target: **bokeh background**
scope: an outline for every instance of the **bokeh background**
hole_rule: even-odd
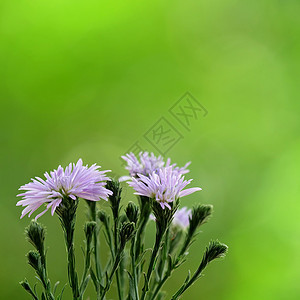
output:
[[[243,1],[232,0],[170,1],[105,1],[99,0],[77,1],[46,1],[2,0],[0,4],[1,145],[0,260],[0,299],[30,299],[17,283],[25,277],[34,282],[34,274],[26,263],[25,254],[30,248],[24,238],[24,229],[30,219],[19,219],[21,208],[15,207],[18,187],[46,171],[76,160],[81,156],[88,165],[95,162],[119,175],[126,175],[119,159],[136,141],[140,141],[144,148],[159,153],[142,137],[160,117],[165,117],[184,137],[166,154],[180,165],[192,160],[190,178],[194,178],[193,185],[203,187],[203,192],[188,196],[181,202],[190,207],[197,202],[214,204],[214,217],[203,228],[182,271],[176,272],[165,288],[169,298],[186,276],[188,268],[194,271],[209,240],[217,238],[230,246],[227,258],[209,266],[204,276],[184,295],[182,299],[222,299],[226,300],[255,299],[300,299],[300,234],[299,217],[300,213],[299,180],[300,157],[299,120],[300,103],[299,99],[300,1],[263,0]],[[40,219],[48,228],[47,244],[50,278],[61,281],[60,288],[66,283],[65,253],[62,232],[57,218],[47,214]],[[208,111],[207,116],[194,120],[189,132],[167,111],[188,90]],[[82,261],[80,246],[86,207],[82,204],[78,219],[76,237],[79,268]],[[147,243],[151,245],[153,238],[153,226],[147,234]],[[127,188],[126,201],[134,198]],[[65,299],[71,299],[67,290]]]

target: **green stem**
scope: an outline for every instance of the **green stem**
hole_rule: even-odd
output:
[[[158,265],[158,273],[159,277],[158,281],[154,280],[152,281],[151,290],[152,294],[150,295],[150,299],[154,299],[157,294],[167,278],[168,278],[168,275],[164,276],[166,262],[169,251],[169,244],[170,246],[169,239],[169,228],[168,228],[165,234],[165,240],[161,253],[160,257],[160,261]],[[163,283],[160,282],[164,281],[163,282]],[[154,289],[154,293],[153,291]]]
[[[148,221],[146,218],[143,218],[140,223],[138,227],[136,237],[137,235],[136,246],[136,251],[135,256],[137,259],[141,252],[141,246],[143,239],[143,235],[145,228],[146,225]]]
[[[99,254],[99,242],[97,232],[97,228],[93,234],[94,246],[94,255],[96,271],[96,274],[99,281],[100,283],[102,280],[102,275],[100,259]]]
[[[168,274],[166,274],[156,287],[150,299],[150,300],[154,300],[160,290],[164,284],[167,279],[168,279],[170,275]]]
[[[37,274],[39,277],[41,281],[45,291],[45,293],[47,300],[55,300],[55,298],[51,291],[51,284],[49,279],[48,278],[47,269],[46,258],[46,254],[44,248],[44,242],[42,242],[37,249],[41,259],[41,270],[38,271]]]
[[[170,271],[165,274],[165,275],[158,284],[155,289],[150,299],[150,300],[154,300],[157,295],[164,284],[171,275],[173,271],[176,267],[178,263],[182,260],[184,254],[187,250],[190,244],[192,237],[193,236],[187,236],[176,258],[172,264],[172,267]]]
[[[66,233],[67,237],[66,244],[67,248],[68,264],[68,272],[69,282],[72,289],[73,299],[76,300],[80,299],[79,289],[78,282],[78,278],[77,273],[75,267],[75,254],[73,240],[74,236],[74,232],[72,229],[70,232],[68,229]]]
[[[48,278],[46,264],[46,257],[44,249],[44,247],[38,251],[41,257],[41,261],[43,270],[39,277],[40,277],[41,280],[48,300],[55,300],[55,298],[51,291],[51,286],[50,281]]]
[[[136,300],[139,300],[138,285],[137,275],[136,268],[136,263],[135,250],[136,240],[136,236],[132,239],[131,246],[131,258],[133,278],[135,290]]]
[[[98,239],[97,228],[93,234],[94,248],[94,253],[95,267],[96,271],[97,283],[98,285],[96,289],[97,293],[97,299],[100,299],[101,288],[102,280],[102,273],[101,268],[100,259],[98,251],[99,244]]]
[[[210,260],[206,259],[208,258],[204,256],[200,264],[200,265],[191,278],[181,286],[177,292],[172,296],[171,300],[175,300],[179,298],[196,280],[200,277],[202,272],[206,267]]]
[[[147,222],[148,222],[151,211],[150,201],[148,197],[140,196],[139,200],[140,206],[140,218],[139,220],[138,227],[136,235],[136,247],[135,245],[136,250],[134,251],[136,251],[135,255],[136,259],[138,258],[141,252],[141,246],[143,243],[143,236]]]
[[[167,280],[170,276],[178,263],[180,262],[190,243],[190,239],[191,240],[188,236],[179,253],[179,254],[172,265],[172,267],[170,271],[165,274],[165,275],[160,281],[156,287],[150,299],[150,300],[154,300],[162,287]]]
[[[114,248],[112,240],[113,240],[111,233],[111,230],[108,223],[106,222],[105,221],[104,226],[106,233],[108,241],[109,248],[112,256],[113,258],[115,257]]]
[[[157,295],[164,284],[171,275],[176,266],[181,260],[188,247],[190,243],[191,239],[190,237],[187,237],[179,253],[179,254],[172,265],[171,271],[165,274],[165,275],[160,281],[156,287],[150,299],[150,300],[154,300]]]
[[[182,258],[184,254],[188,248],[190,244],[191,240],[193,236],[189,235],[187,235],[186,239],[174,263],[174,265],[178,264]]]
[[[99,255],[99,250],[100,244],[99,246],[98,232],[97,227],[93,234],[94,250],[94,255],[96,271],[97,278],[99,281],[100,283],[102,280],[102,271]],[[89,203],[91,215],[91,220],[96,222],[97,224],[98,225],[96,213],[96,202],[91,202]]]
[[[159,274],[159,278],[162,279],[165,270],[165,266],[167,259],[167,258],[169,251],[169,228],[168,228],[165,235],[165,240],[164,245],[162,250],[161,263],[158,270]]]
[[[172,296],[171,300],[176,300],[191,286],[197,278],[196,279],[195,274],[188,282],[188,283],[183,286]]]
[[[56,210],[57,215],[58,214],[64,233],[66,248],[67,252],[68,268],[68,277],[70,286],[72,290],[73,300],[80,300],[83,298],[80,296],[79,289],[78,278],[77,273],[75,267],[75,261],[74,240],[74,236],[76,216],[76,212],[78,205],[78,199],[74,200],[68,197],[64,197],[60,205]]]
[[[115,253],[117,253],[118,245],[118,217],[115,217],[114,222],[114,243]],[[117,287],[119,300],[123,299],[122,298],[121,286],[119,274],[118,270],[116,271],[116,275]]]
[[[90,271],[91,257],[91,242],[90,244],[87,240],[86,242],[86,255],[85,260],[84,269],[80,286],[80,293],[81,297],[82,297],[85,291],[86,287],[86,281],[88,277],[89,269]]]
[[[44,283],[44,287],[46,294],[46,296],[48,300],[55,300],[55,298],[51,291],[51,288],[50,281],[46,279],[47,281],[45,285]]]
[[[97,284],[96,289],[97,295],[97,299],[100,299],[101,290],[102,278],[102,271],[99,253],[100,241],[98,238],[99,231],[98,228],[97,215],[96,206],[96,202],[87,201],[90,209],[90,218],[91,220],[96,222],[97,223],[97,227],[94,232],[93,234],[94,254],[95,267],[96,271]]]
[[[117,254],[115,259],[114,264],[111,271],[110,275],[108,276],[108,280],[105,287],[102,291],[101,295],[100,300],[103,300],[105,296],[111,285],[112,281],[112,279],[117,269],[121,259],[121,254],[122,256],[123,249],[120,249]]]
[[[154,291],[152,296],[151,296],[150,300],[154,300],[157,295],[164,284],[171,275],[173,271],[176,267],[176,265],[180,262],[183,257],[183,256],[190,244],[191,238],[191,236],[187,236],[187,237],[180,251],[172,265],[172,267],[170,271],[165,274],[165,275],[156,287]]]
[[[151,277],[151,273],[152,275],[153,268],[159,249],[164,232],[165,231],[157,230],[156,239],[155,243],[151,257],[147,272],[146,278],[147,284],[149,284]],[[141,300],[144,300],[147,292],[148,290],[145,288],[144,287],[143,292],[141,298]]]
[[[41,281],[44,289],[47,300],[55,300],[55,299],[51,291],[51,288],[50,281],[47,279],[44,268],[40,271],[42,272],[37,271],[37,274]]]

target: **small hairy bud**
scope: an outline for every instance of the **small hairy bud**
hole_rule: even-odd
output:
[[[228,246],[218,241],[211,241],[205,252],[204,256],[207,261],[209,262],[217,258],[220,258],[225,256],[228,250]]]
[[[122,189],[120,185],[119,181],[118,181],[114,179],[109,180],[111,181],[107,181],[106,188],[112,192],[113,194],[109,196],[109,200],[114,217],[115,218],[119,217],[118,216],[120,203],[121,199],[121,195]]]
[[[32,250],[30,251],[29,251],[27,255],[28,262],[38,273],[41,270],[42,266],[41,261],[41,257],[39,253],[36,251]]]
[[[26,226],[25,232],[27,239],[40,253],[43,253],[44,249],[44,243],[45,239],[46,231],[45,227],[34,220],[32,220],[28,226],[27,228]]]
[[[196,273],[197,275],[197,277],[199,277],[201,273],[209,263],[213,260],[217,258],[220,258],[225,256],[228,250],[228,246],[216,240],[217,241],[211,241],[205,251],[201,262],[199,267]]]
[[[133,203],[134,202],[129,202],[128,205],[125,210],[126,215],[130,222],[132,222],[136,224],[138,219],[139,211],[139,210],[138,206]]]
[[[125,244],[134,236],[135,228],[135,226],[133,222],[126,222],[128,223],[123,223],[120,230],[120,238],[121,248],[124,248]]]
[[[97,223],[93,221],[89,221],[91,222],[86,222],[84,226],[84,230],[86,238],[87,244],[90,244],[92,239],[92,237],[97,225]]]
[[[189,235],[192,236],[195,232],[197,228],[207,222],[212,213],[213,207],[212,205],[207,205],[201,204],[194,207],[193,207],[190,218],[189,219],[189,227],[188,232],[189,230]]]

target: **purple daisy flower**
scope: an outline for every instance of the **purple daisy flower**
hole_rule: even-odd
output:
[[[188,173],[190,171],[186,168],[190,165],[189,161],[184,167],[180,168],[175,165],[177,164],[171,164],[170,158],[168,158],[166,164],[161,156],[156,157],[153,153],[143,152],[139,152],[139,160],[132,152],[121,157],[127,162],[127,166],[125,167],[129,172],[131,176],[124,176],[120,178],[120,181],[124,181],[131,180],[131,177],[137,177],[138,173],[143,175],[148,176],[154,171],[157,172],[160,168],[164,167],[172,167],[176,171],[182,174]]]
[[[24,190],[25,192],[18,195],[23,197],[23,199],[17,203],[17,206],[27,206],[22,212],[21,218],[25,216],[28,212],[30,217],[34,211],[44,204],[47,204],[46,209],[41,213],[37,215],[35,219],[37,219],[47,211],[51,206],[51,214],[53,215],[56,209],[60,204],[65,196],[75,200],[80,197],[81,198],[92,201],[99,201],[100,198],[107,201],[108,196],[113,194],[112,192],[104,187],[108,178],[105,173],[111,170],[99,171],[100,166],[94,164],[90,167],[83,165],[82,159],[79,159],[76,165],[71,163],[64,169],[60,166],[49,174],[47,171],[44,175],[46,179],[45,180],[39,177],[37,177],[27,184],[21,186],[19,190]]]
[[[155,199],[158,201],[163,209],[166,207],[171,209],[170,202],[174,202],[175,200],[182,197],[203,189],[197,187],[183,190],[193,179],[185,180],[183,175],[179,171],[174,170],[172,166],[160,168],[157,172],[153,171],[149,176],[149,177],[142,174],[138,174],[138,178],[132,177],[132,180],[127,183],[136,190],[135,194]]]

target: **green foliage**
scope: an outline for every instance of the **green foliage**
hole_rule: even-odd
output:
[[[171,209],[163,208],[156,200],[144,197],[139,200],[140,208],[131,201],[124,210],[126,214],[120,213],[121,195],[121,188],[119,182],[113,181],[106,185],[117,194],[110,196],[110,207],[114,225],[110,225],[110,216],[103,210],[97,210],[96,205],[87,204],[90,214],[87,215],[90,220],[84,224],[85,243],[84,256],[84,270],[79,284],[75,259],[74,235],[76,216],[78,205],[78,199],[65,198],[57,209],[57,213],[63,229],[66,246],[69,284],[72,290],[73,300],[82,300],[91,278],[94,285],[98,300],[104,299],[111,288],[114,276],[116,280],[119,300],[125,300],[125,294],[132,300],[161,299],[164,294],[161,290],[166,281],[171,277],[173,270],[180,267],[184,262],[187,255],[186,250],[191,246],[191,240],[195,237],[197,228],[206,222],[212,211],[212,205],[197,205],[193,207],[189,222],[189,227],[187,231],[180,227],[173,227],[172,222],[174,214],[179,206],[179,199],[174,202],[170,203]],[[46,257],[44,252],[45,228],[34,220],[26,229],[27,240],[38,250],[31,250],[27,255],[28,263],[35,271],[42,284],[44,290],[41,295],[41,300],[53,300],[58,283],[56,283],[52,291],[51,284],[46,271]],[[217,258],[224,256],[227,250],[227,246],[216,241],[210,243],[205,252],[199,267],[192,276],[188,275],[184,283],[174,295],[172,299],[177,299],[198,279],[209,262]],[[155,217],[156,227],[156,236],[149,261],[145,257],[145,252],[141,251],[144,247],[143,234],[151,209]],[[110,250],[110,256],[103,271],[102,270],[98,251],[100,231],[97,222],[104,224],[103,228],[107,244]],[[20,283],[25,290],[35,299],[39,299],[36,291],[31,288],[26,280]],[[184,235],[184,242],[180,250],[175,251]],[[94,265],[91,264],[91,255],[94,246]],[[126,251],[126,245],[131,241],[130,252]],[[142,274],[144,278],[144,285],[140,288]],[[62,291],[57,299],[62,299]],[[127,281],[123,276],[127,272]],[[137,252],[137,246],[141,248]],[[149,209],[144,208],[149,205]]]

